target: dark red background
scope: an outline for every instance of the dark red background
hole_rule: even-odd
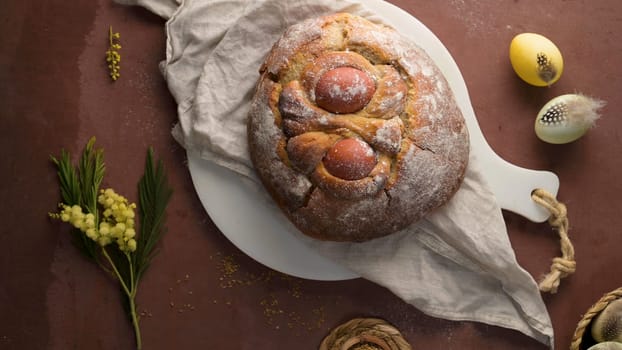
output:
[[[54,210],[59,199],[56,175],[48,157],[64,148],[76,154],[93,134],[105,150],[108,169],[105,184],[134,199],[146,148],[152,146],[165,163],[175,192],[168,211],[170,230],[161,243],[160,251],[142,283],[138,298],[145,349],[315,349],[329,329],[355,316],[379,316],[396,325],[416,349],[546,349],[542,345],[516,332],[480,324],[447,321],[428,317],[380,287],[360,279],[338,282],[317,282],[288,277],[271,271],[239,252],[215,227],[198,200],[187,168],[185,152],[171,137],[170,131],[176,119],[176,107],[157,68],[165,49],[164,21],[144,9],[119,6],[107,1],[3,1],[0,7],[0,177],[0,349],[131,349],[134,345],[133,334],[123,312],[117,286],[96,267],[86,262],[70,244],[66,227],[50,221],[45,213]],[[558,294],[544,296],[555,329],[556,349],[567,349],[575,328],[583,313],[603,294],[622,286],[620,267],[622,172],[622,108],[620,104],[622,48],[622,4],[617,0],[478,0],[398,1],[393,2],[419,19],[441,39],[460,67],[485,136],[498,155],[519,166],[556,171],[562,181],[558,198],[569,206],[570,234],[576,248],[577,272],[563,281]],[[553,96],[579,91],[609,101],[596,128],[574,144],[554,146],[539,141],[532,130],[536,112]],[[565,70],[561,80],[550,88],[529,87],[515,76],[508,61],[508,44],[515,34],[526,31],[539,32],[553,40],[564,54]],[[512,213],[503,213],[520,264],[537,278],[548,272],[551,258],[560,253],[556,234],[545,224],[534,224]],[[122,34],[122,77],[114,84],[109,81],[104,60],[109,24]]]

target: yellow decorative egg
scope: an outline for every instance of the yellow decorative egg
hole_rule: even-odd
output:
[[[563,59],[560,51],[552,41],[542,35],[534,33],[523,33],[514,37],[510,44],[510,49],[509,53],[511,64],[515,72],[521,79],[530,84],[536,86],[550,86],[560,78],[563,71]]]

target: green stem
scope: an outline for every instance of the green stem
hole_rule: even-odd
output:
[[[137,281],[135,281],[135,277],[134,273],[133,262],[129,253],[128,252],[124,252],[124,256],[125,255],[127,259],[130,272],[130,281],[131,289],[133,293],[132,297],[135,297],[135,295],[137,288]]]
[[[137,350],[141,350],[142,346],[141,336],[139,324],[139,319],[136,312],[136,308],[135,299],[132,297],[133,298],[129,298],[130,310],[132,320],[133,328],[134,326],[135,335]]]
[[[139,350],[142,348],[142,343],[138,317],[136,311],[135,297],[137,292],[138,282],[136,278],[135,278],[133,265],[131,257],[129,253],[125,252],[125,255],[128,261],[130,273],[131,292],[131,296],[129,297],[130,305],[130,309],[132,320],[133,328],[134,326],[137,348]]]
[[[131,294],[129,289],[125,283],[115,264],[114,263],[104,247],[102,247],[102,252],[105,257],[108,261],[112,268],[124,291],[129,298],[131,298]]]
[[[125,252],[129,264],[128,267],[130,271],[130,286],[128,287],[113,261],[103,246],[102,249],[102,253],[111,266],[115,274],[128,298],[130,310],[130,314],[135,334],[137,350],[142,349],[142,343],[138,316],[136,312],[136,308],[135,297],[137,289],[137,281],[134,280],[133,264],[131,258],[127,252]]]
[[[103,263],[98,259],[96,259],[96,262],[99,267],[112,277],[116,277],[116,275],[113,270],[110,269]]]

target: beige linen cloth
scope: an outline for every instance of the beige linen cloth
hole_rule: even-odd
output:
[[[516,261],[499,206],[480,174],[480,162],[472,154],[464,183],[448,204],[430,214],[422,221],[396,234],[364,243],[345,243],[321,242],[301,237],[322,254],[347,267],[362,277],[385,287],[426,314],[445,319],[474,321],[517,330],[553,348],[553,331],[550,319],[535,281]],[[376,22],[382,21],[381,14],[372,13],[358,2],[342,0],[265,0],[116,0],[121,3],[140,5],[165,18],[167,39],[166,59],[161,68],[171,92],[178,103],[179,122],[172,134],[187,150],[256,180],[249,157],[246,139],[246,121],[249,104],[259,74],[258,69],[266,54],[286,27],[303,19],[337,11],[346,11],[364,16]]]

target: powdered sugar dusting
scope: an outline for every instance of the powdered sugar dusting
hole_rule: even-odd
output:
[[[350,102],[362,95],[366,95],[368,91],[367,84],[359,75],[355,75],[350,85],[344,88],[339,83],[335,77],[331,82],[330,80],[331,86],[329,90],[329,94],[331,98],[347,102]]]
[[[402,140],[401,127],[404,125],[399,117],[395,117],[385,122],[383,126],[377,130],[373,138],[372,143],[378,148],[390,154],[395,155],[399,150],[400,145]]]

